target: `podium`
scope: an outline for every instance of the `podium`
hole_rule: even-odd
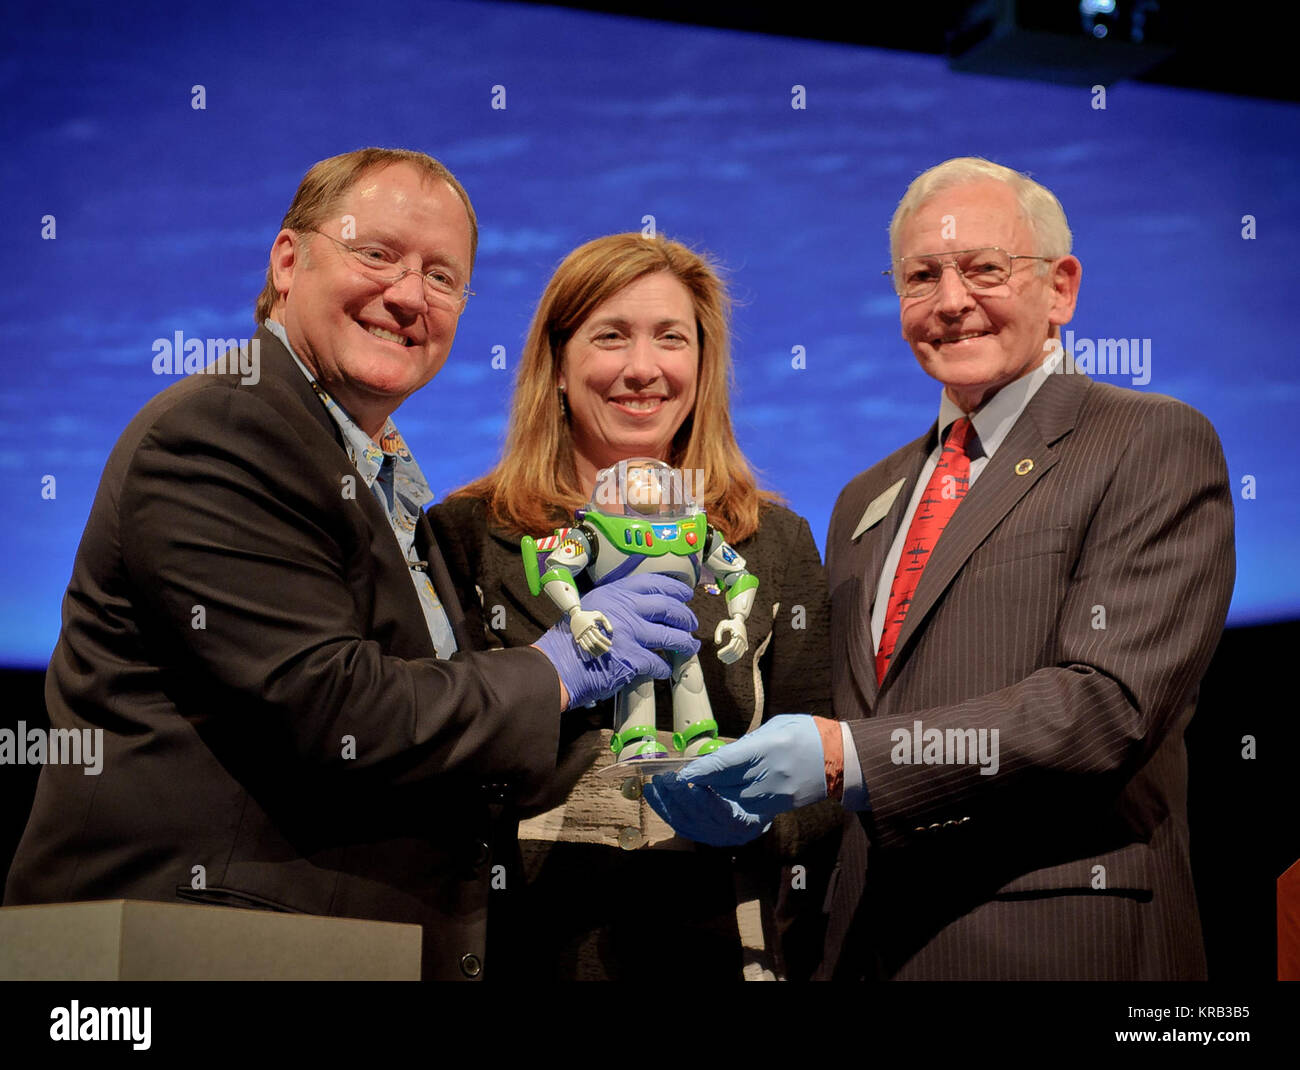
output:
[[[419,925],[190,904],[129,900],[106,900],[63,904],[16,906],[0,909],[0,980],[96,981],[271,980],[420,980],[422,932]]]

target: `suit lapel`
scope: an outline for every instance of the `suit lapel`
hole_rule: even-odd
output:
[[[415,532],[415,544],[421,559],[428,562],[430,580],[452,628],[458,651],[472,650],[463,611],[444,561],[434,538],[425,513],[421,509]],[[421,625],[427,629],[421,607]]]
[[[363,491],[355,498],[376,537],[374,545],[378,559],[374,563],[372,580],[377,583],[384,574],[408,576],[404,585],[398,582],[399,598],[406,608],[405,614],[408,630],[402,634],[412,636],[421,649],[420,656],[433,656],[434,650],[420,599],[408,574],[409,566],[393,533],[388,516],[373,494],[363,486]],[[288,387],[299,400],[306,413],[333,439],[339,450],[339,460],[349,474],[356,474],[341,429],[278,337],[262,326],[256,334],[262,357],[262,374],[268,380],[278,380]],[[430,562],[430,577],[447,613],[459,649],[468,649],[463,617],[442,558],[435,545],[427,521],[421,512],[416,529],[415,544],[421,558]]]
[[[1048,376],[948,523],[927,562],[903,623],[884,684],[892,682],[896,668],[906,660],[904,654],[910,641],[924,625],[928,615],[964,564],[1014,507],[1058,461],[1059,454],[1051,445],[1072,429],[1089,380],[1082,374],[1056,374]]]
[[[867,508],[877,495],[886,491],[901,479],[903,483],[884,518],[860,535],[844,553],[849,574],[861,577],[862,587],[858,590],[850,617],[849,659],[852,672],[868,709],[874,709],[879,691],[876,675],[871,620],[882,568],[914,490],[917,478],[924,464],[935,431],[933,427],[928,433],[915,441],[896,463],[883,472],[880,481],[867,489],[863,509]],[[859,517],[853,517],[855,526]]]
[[[347,451],[341,431],[288,351],[278,337],[263,326],[256,333],[255,338],[259,346],[258,352],[262,359],[261,370],[265,378],[283,383],[297,397],[306,413],[336,442],[340,450]]]

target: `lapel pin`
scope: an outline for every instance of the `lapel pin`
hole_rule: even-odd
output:
[[[1015,474],[1019,476],[1024,476],[1031,472],[1034,466],[1033,459],[1026,458],[1021,460],[1015,465],[1014,470]]]

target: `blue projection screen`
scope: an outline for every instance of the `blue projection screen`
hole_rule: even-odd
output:
[[[443,160],[471,191],[483,227],[474,290],[447,368],[394,417],[439,494],[485,471],[498,455],[512,376],[531,311],[551,270],[569,249],[593,236],[648,226],[709,251],[727,267],[734,294],[735,423],[746,454],[822,538],[836,494],[850,477],[925,430],[937,413],[940,387],[921,372],[899,334],[898,301],[880,271],[888,265],[887,222],[908,181],[951,155],[982,155],[1033,174],[1061,197],[1085,271],[1073,338],[1130,341],[1143,358],[1096,378],[1184,399],[1207,415],[1221,434],[1236,492],[1238,565],[1232,624],[1297,617],[1300,583],[1291,552],[1300,518],[1286,442],[1299,392],[1291,301],[1300,228],[1295,195],[1300,113],[1293,105],[1123,82],[1107,89],[1103,109],[1091,89],[954,73],[938,58],[510,4],[357,5],[324,0],[303,16],[280,6],[36,5],[10,13],[4,50],[4,376],[0,455],[4,494],[0,663],[43,667],[58,637],[60,600],[106,456],[134,411],[173,380],[152,369],[156,339],[247,338],[276,228],[303,173],[316,160],[368,144],[424,149]]]

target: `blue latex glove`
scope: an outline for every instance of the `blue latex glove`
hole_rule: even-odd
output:
[[[825,760],[819,732],[812,716],[779,715],[753,732],[685,766],[680,772],[658,775],[643,787],[644,796],[656,812],[680,834],[696,841],[719,846],[742,845],[767,830],[776,814],[826,799]]]
[[[646,676],[663,679],[670,677],[671,667],[656,651],[665,650],[690,655],[699,651],[699,641],[691,634],[699,624],[685,603],[694,591],[684,583],[666,575],[637,574],[597,587],[582,597],[583,608],[603,613],[612,624],[611,650],[596,657],[584,657],[571,635],[567,618],[547,631],[533,644],[550,659],[570,695],[570,708],[588,704],[616,693],[637,677]]]

